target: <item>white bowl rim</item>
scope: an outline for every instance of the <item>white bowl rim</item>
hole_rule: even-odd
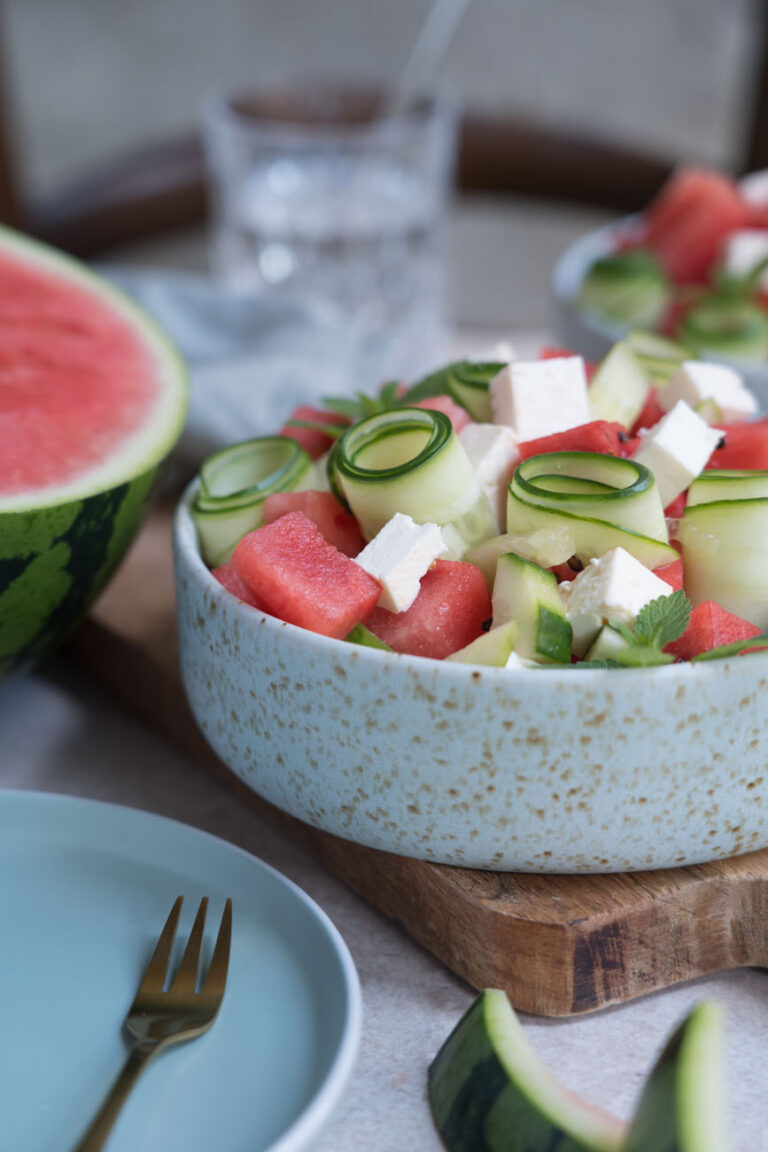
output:
[[[616,683],[616,669],[542,667],[541,669],[492,667],[437,660],[400,653],[390,653],[362,645],[352,645],[281,620],[237,600],[213,576],[200,554],[191,508],[199,487],[199,478],[189,483],[178,504],[174,519],[174,536],[178,547],[195,578],[204,584],[216,603],[224,604],[244,620],[258,619],[260,624],[275,634],[288,629],[288,636],[309,646],[309,650],[329,657],[338,656],[342,650],[353,648],[358,664],[365,668],[368,661],[395,660],[400,666],[421,674],[441,672],[449,681],[472,683],[487,675],[513,684],[524,677],[528,686],[533,675],[545,691],[567,684],[605,688]],[[749,661],[737,656],[714,661],[673,663],[659,667],[621,669],[620,682],[630,688],[637,678],[655,677],[673,686],[681,683],[692,684],[692,677],[726,674],[726,670],[743,669],[746,676],[759,675],[768,663],[768,651],[751,653]]]

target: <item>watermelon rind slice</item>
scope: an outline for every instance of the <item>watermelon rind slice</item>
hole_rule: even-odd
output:
[[[624,1124],[582,1100],[560,1084],[534,1052],[503,990],[487,989],[479,995],[439,1051],[429,1070],[429,1100],[436,1125],[448,1152],[560,1152],[616,1152],[623,1148]]]
[[[104,460],[64,484],[0,495],[0,677],[31,664],[66,638],[109,579],[138,529],[158,467],[180,437],[186,415],[187,379],[182,359],[155,323],[119,291],[73,259],[0,225],[0,256],[5,252],[36,269],[83,287],[125,320],[149,354],[148,363],[158,387],[151,411],[139,430],[120,443]]]
[[[693,1008],[671,1035],[645,1083],[622,1152],[721,1152],[725,1147],[722,1061],[724,1029],[722,1006],[712,1001],[702,1001]]]

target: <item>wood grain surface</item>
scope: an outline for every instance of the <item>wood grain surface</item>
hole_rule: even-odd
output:
[[[69,646],[75,656],[120,702],[226,780],[250,804],[304,846],[345,883],[389,917],[473,987],[504,987],[516,1008],[551,1017],[590,1012],[702,974],[735,967],[768,965],[768,850],[724,862],[649,873],[581,877],[482,872],[417,861],[365,848],[312,828],[265,803],[224,767],[199,734],[184,698],[177,665],[169,510],[160,506],[148,520],[125,564]]]

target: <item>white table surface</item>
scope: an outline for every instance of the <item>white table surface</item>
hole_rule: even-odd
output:
[[[471,990],[390,922],[381,917],[231,794],[226,786],[124,713],[62,657],[42,671],[0,684],[0,787],[59,792],[111,801],[160,813],[214,833],[260,856],[299,884],[328,912],[348,942],[362,981],[365,1017],[359,1060],[342,1104],[315,1147],[320,1152],[389,1152],[400,1147],[435,1152],[441,1147],[431,1123],[425,1092],[428,1063],[472,997]],[[727,1065],[728,1111],[733,1150],[755,1152],[768,1148],[768,974],[753,969],[711,977],[575,1021],[551,1021],[524,1016],[525,1026],[536,1049],[568,1087],[622,1116],[628,1116],[646,1069],[674,1022],[701,996],[717,997],[726,1004],[728,1028]]]

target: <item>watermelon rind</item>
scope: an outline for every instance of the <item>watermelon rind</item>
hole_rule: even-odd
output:
[[[76,260],[29,237],[0,225],[0,253],[7,252],[37,268],[47,271],[91,291],[126,319],[147,349],[154,363],[159,388],[156,405],[150,419],[143,428],[106,461],[69,483],[52,488],[0,496],[0,512],[23,511],[81,499],[142,475],[157,465],[170,451],[179,438],[186,418],[187,404],[187,372],[180,355],[161,329],[141,308],[117,288]]]
[[[588,1104],[562,1086],[532,1049],[504,991],[487,989],[476,998],[438,1053],[429,1070],[429,1099],[435,1123],[448,1152],[619,1152],[626,1129],[621,1122]]]
[[[159,465],[180,436],[186,415],[187,381],[183,361],[159,328],[124,295],[75,260],[0,225],[0,249],[30,262],[33,266],[88,288],[125,318],[149,352],[158,384],[158,401],[144,427],[101,464],[72,482],[31,492],[0,496],[0,676],[28,666],[62,642],[76,625],[114,571],[138,529]]]
[[[671,1035],[645,1083],[630,1126],[623,1152],[721,1152],[725,1146],[722,1061],[724,1025],[721,1005],[712,1001],[702,1001],[693,1008]]]

